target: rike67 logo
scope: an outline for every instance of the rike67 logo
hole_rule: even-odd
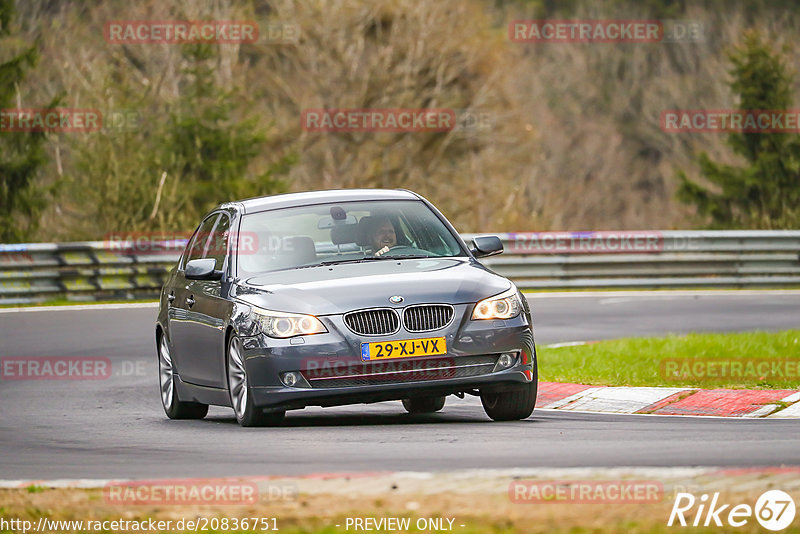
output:
[[[790,495],[780,490],[768,490],[757,499],[754,508],[747,504],[739,504],[735,505],[720,502],[720,495],[717,491],[709,499],[709,494],[702,494],[698,500],[692,493],[677,493],[667,525],[717,527],[727,526],[736,528],[744,526],[755,516],[756,521],[764,528],[771,531],[778,531],[783,530],[792,524],[796,513],[795,503]]]

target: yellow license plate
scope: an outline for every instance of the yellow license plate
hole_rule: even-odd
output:
[[[432,356],[437,355],[443,355],[447,354],[445,337],[438,337],[436,338],[430,338],[394,341],[365,343],[361,344],[361,356],[363,361]]]

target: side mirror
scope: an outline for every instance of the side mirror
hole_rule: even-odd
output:
[[[215,270],[216,260],[212,258],[205,258],[203,259],[197,259],[189,261],[185,267],[185,278],[193,280],[220,280],[222,277],[222,270]]]
[[[502,253],[504,249],[502,242],[498,236],[479,236],[472,239],[473,248],[470,251],[478,258],[486,257]]]

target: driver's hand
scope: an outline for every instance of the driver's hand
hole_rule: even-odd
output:
[[[386,253],[390,250],[390,247],[386,246],[375,252],[375,254],[376,257],[381,256]]]

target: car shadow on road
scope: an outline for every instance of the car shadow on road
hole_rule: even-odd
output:
[[[481,413],[469,414],[450,413],[422,414],[414,415],[403,413],[393,414],[389,413],[379,414],[343,414],[339,413],[323,414],[303,414],[299,413],[289,413],[284,421],[273,428],[322,427],[395,426],[406,425],[428,425],[477,424],[494,423],[490,419]],[[205,418],[209,422],[237,424],[235,418],[231,417],[218,416]],[[517,423],[532,423],[536,421],[533,417]]]

